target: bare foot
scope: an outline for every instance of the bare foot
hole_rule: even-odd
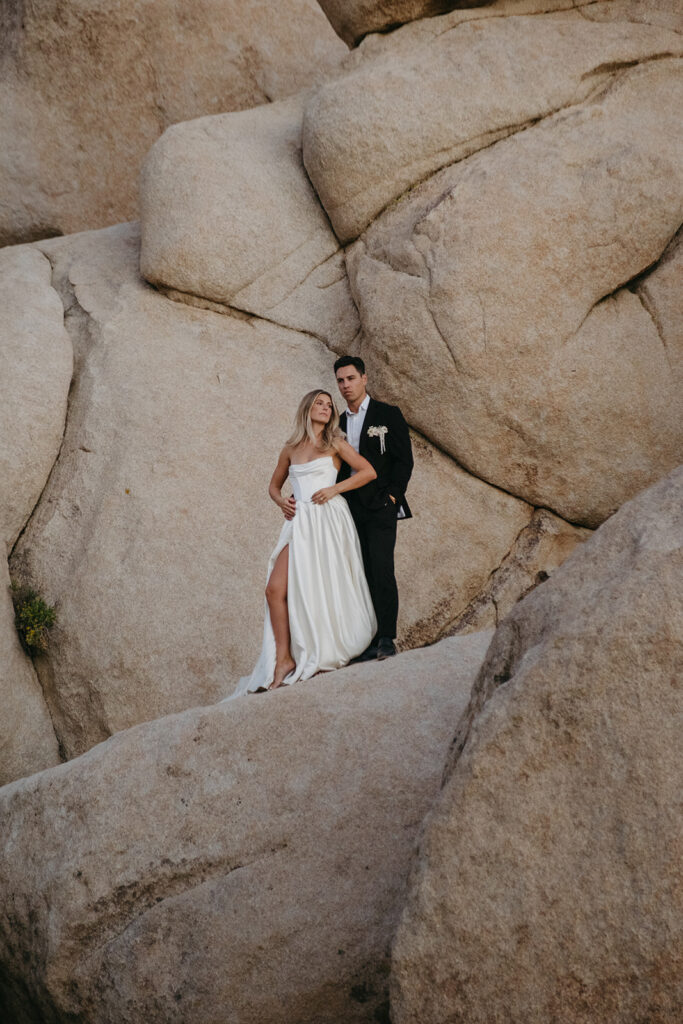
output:
[[[275,689],[281,686],[285,678],[293,671],[296,666],[295,660],[291,659],[281,663],[276,663],[273,681],[267,689],[271,690]]]

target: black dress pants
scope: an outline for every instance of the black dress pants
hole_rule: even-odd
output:
[[[377,620],[377,637],[386,637],[395,638],[398,612],[398,590],[395,577],[394,564],[394,553],[397,529],[396,507],[391,503],[385,508],[377,510],[368,510],[356,501],[349,501],[349,505],[359,537],[364,567]]]

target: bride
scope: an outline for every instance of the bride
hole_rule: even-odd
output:
[[[269,562],[263,642],[260,657],[251,675],[240,680],[232,697],[296,682],[323,671],[341,667],[365,650],[375,634],[376,620],[364,572],[359,542],[353,520],[341,493],[359,488],[377,477],[374,468],[347,443],[339,427],[339,416],[329,392],[317,390],[306,393],[297,410],[295,429],[279,456],[269,487],[269,495],[282,510],[286,520]],[[347,480],[335,483],[342,460],[349,464],[353,473]],[[294,496],[283,497],[281,489],[289,476]]]

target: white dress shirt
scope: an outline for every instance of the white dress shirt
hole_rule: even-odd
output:
[[[370,399],[370,395],[366,395],[357,412],[353,413],[347,407],[346,414],[346,431],[348,443],[359,453],[359,447],[361,434],[366,414]]]
[[[348,443],[359,453],[359,447],[361,434],[370,398],[366,393],[366,397],[359,407],[358,411],[354,414],[347,406],[346,415],[346,431]],[[351,469],[350,476],[356,473],[356,469]]]

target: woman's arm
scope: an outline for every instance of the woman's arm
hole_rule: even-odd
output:
[[[329,487],[321,489],[313,494],[312,501],[318,504],[322,504],[334,496],[355,489],[362,487],[377,477],[377,473],[370,463],[363,457],[347,442],[343,440],[338,443],[337,451],[341,458],[349,464],[356,472],[352,476]]]
[[[270,482],[268,491],[271,498],[282,510],[286,519],[290,520],[294,517],[296,509],[296,502],[294,497],[282,498],[281,489],[287,477],[291,459],[289,450],[286,446],[281,452],[278,461]]]
[[[363,486],[377,478],[377,473],[369,461],[362,456],[346,441],[342,440],[338,445],[337,450],[341,458],[348,463],[355,472],[352,476],[334,485],[337,493],[343,493]]]

